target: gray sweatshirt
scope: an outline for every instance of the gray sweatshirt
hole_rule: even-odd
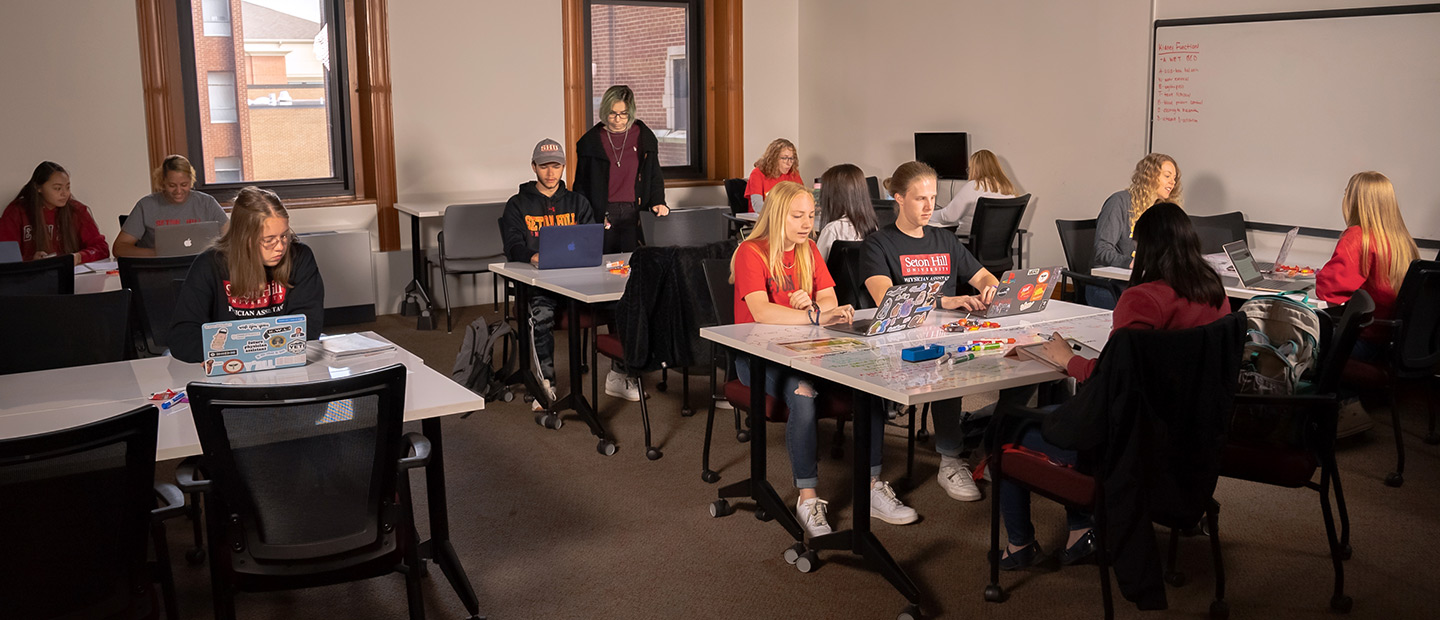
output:
[[[1135,244],[1131,237],[1130,216],[1131,196],[1128,189],[1114,193],[1105,201],[1097,218],[1097,222],[1093,253],[1093,267],[1117,267],[1128,268],[1132,261]]]

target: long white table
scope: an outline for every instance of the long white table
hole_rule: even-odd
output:
[[[1101,350],[1112,326],[1109,311],[1051,300],[1043,312],[995,320],[1001,328],[956,333],[946,332],[940,326],[964,315],[948,311],[934,313],[920,328],[880,336],[862,337],[814,326],[788,326],[747,324],[702,328],[703,338],[751,356],[751,386],[763,386],[767,363],[779,364],[850,388],[858,394],[868,394],[908,406],[1007,388],[1031,385],[1062,378],[1062,374],[1042,363],[1003,357],[1014,345],[978,354],[977,358],[960,364],[937,366],[935,361],[911,363],[900,360],[900,349],[934,343],[952,347],[977,338],[1016,338],[1016,345],[1041,342],[1040,334],[1061,333]],[[870,416],[876,414],[857,396],[853,429],[854,450],[853,509],[852,529],[809,540],[808,549],[848,550],[863,557],[871,568],[882,574],[911,604],[905,611],[918,613],[919,589],[870,530],[869,511]],[[766,479],[764,389],[752,389],[750,410],[751,478],[721,488],[712,515],[728,512],[726,498],[749,497],[786,529],[795,541],[792,551],[805,553],[804,531],[787,505]],[[862,319],[875,311],[857,313]]]
[[[458,198],[430,197],[408,198],[393,204],[395,209],[410,216],[411,224],[412,264],[412,280],[405,289],[405,295],[417,297],[421,305],[417,322],[417,329],[426,330],[433,329],[433,300],[427,287],[428,277],[425,267],[424,247],[421,241],[421,220],[442,217],[446,209],[453,204],[479,204],[505,202],[509,196],[482,198],[468,197]]]
[[[1245,288],[1231,267],[1227,267],[1224,272],[1220,272],[1227,296],[1238,299],[1247,300],[1256,296],[1276,294],[1274,292]],[[1291,252],[1286,260],[1287,264],[1309,267],[1317,272],[1329,260],[1330,256],[1301,252]],[[1112,267],[1096,267],[1091,270],[1092,275],[1126,282],[1130,279],[1132,271],[1128,268]],[[1293,279],[1297,289],[1310,288],[1311,304],[1319,308],[1326,308],[1325,302],[1315,299],[1313,289],[1315,282],[1314,275]],[[1266,277],[1277,279],[1286,278],[1270,275]],[[1267,256],[1265,260],[1274,260],[1275,256]]]
[[[219,377],[205,377],[199,364],[186,363],[168,356],[0,376],[0,440],[60,430],[98,421],[156,401],[148,400],[152,393],[186,386],[192,382],[235,384],[276,384],[299,383],[347,376],[400,363],[408,368],[404,420],[422,422],[422,431],[432,444],[431,459],[426,471],[431,539],[422,543],[421,554],[437,563],[472,616],[480,610],[468,576],[450,543],[440,416],[483,410],[485,400],[425,365],[422,359],[398,347],[394,353],[360,359],[342,367],[311,360],[306,366]],[[181,404],[161,412],[157,440],[157,460],[167,460],[202,454],[201,448],[188,404]],[[385,338],[371,332],[363,334],[381,341]]]

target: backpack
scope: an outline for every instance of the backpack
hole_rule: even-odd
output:
[[[1292,395],[1299,391],[1302,377],[1318,363],[1318,345],[1320,334],[1320,320],[1315,310],[1305,303],[1280,295],[1261,295],[1246,301],[1239,310],[1246,316],[1247,340],[1244,346],[1239,382],[1239,393]]]
[[[506,402],[513,400],[514,395],[501,379],[512,375],[518,368],[518,344],[513,342],[515,335],[508,323],[502,321],[494,326],[488,326],[483,315],[467,326],[451,375],[451,379],[489,401],[498,400]],[[498,371],[493,366],[493,350],[496,344],[504,342],[504,358]]]

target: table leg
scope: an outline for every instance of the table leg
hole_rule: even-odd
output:
[[[750,430],[751,478],[722,487],[718,492],[719,499],[712,509],[712,515],[722,516],[713,509],[719,507],[721,512],[728,514],[728,504],[726,498],[748,497],[757,503],[756,517],[763,520],[775,518],[797,543],[804,541],[804,531],[794,514],[767,479],[765,398],[766,372],[767,361],[758,356],[752,356],[750,364],[751,377]]]
[[[448,525],[448,508],[446,496],[443,455],[443,441],[440,418],[430,418],[422,421],[422,431],[431,444],[430,460],[425,470],[430,529],[430,539],[420,544],[420,555],[434,562],[442,571],[472,618],[479,618],[478,600],[467,575],[450,540]]]
[[[569,366],[570,382],[569,393],[552,404],[551,411],[573,410],[589,427],[593,435],[598,438],[597,451],[606,456],[613,455],[617,449],[615,443],[599,421],[593,405],[586,396],[583,388],[581,323],[580,322],[580,308],[583,304],[578,300],[570,299],[567,310],[569,314],[569,328],[567,332],[569,351]],[[591,373],[599,373],[598,369],[591,367]]]
[[[435,328],[433,317],[433,304],[425,284],[427,275],[425,271],[423,248],[420,242],[421,236],[421,219],[417,216],[411,215],[412,271],[412,279],[405,289],[406,303],[402,307],[402,312],[407,315],[411,315],[409,304],[413,301],[416,305],[413,313],[418,314],[417,329],[422,330],[430,330]]]

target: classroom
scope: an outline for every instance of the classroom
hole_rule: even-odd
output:
[[[0,525],[29,534],[0,546],[0,607],[23,617],[149,617],[830,618],[1191,616],[1437,617],[1428,533],[1440,525],[1440,175],[1440,62],[1440,4],[1400,0],[899,0],[10,0],[0,5],[0,80],[18,86],[0,106],[0,186],[20,190],[0,217]]]

